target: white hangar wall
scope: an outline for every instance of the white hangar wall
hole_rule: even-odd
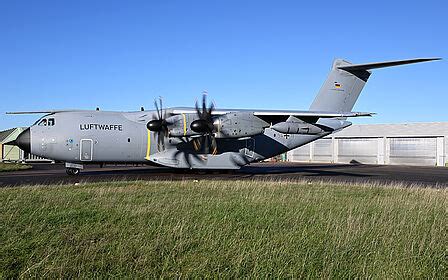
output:
[[[431,166],[443,166],[448,165],[448,122],[436,122],[430,123],[388,124],[360,125],[353,125],[339,132],[288,152],[287,157],[288,161],[299,162],[312,162],[345,163],[356,162],[368,164],[424,165]]]

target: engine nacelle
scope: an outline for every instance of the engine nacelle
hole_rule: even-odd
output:
[[[215,130],[215,138],[235,138],[248,137],[256,135],[263,133],[265,128],[270,126],[269,124],[258,117],[254,116],[252,112],[233,112],[217,117],[214,122]]]
[[[281,122],[274,125],[270,127],[278,132],[286,134],[319,134],[325,132],[323,129],[315,125],[309,123],[303,122],[291,121],[287,121],[285,122]]]
[[[169,135],[172,137],[181,137],[188,136],[199,135],[201,134],[196,132],[192,130],[191,129],[191,123],[199,118],[197,116],[196,114],[189,113],[187,114],[183,114],[177,115],[170,117],[166,120],[170,125],[168,126],[169,130]]]
[[[213,132],[214,132],[216,138],[234,138],[249,137],[263,133],[265,128],[270,126],[270,124],[253,115],[253,112],[236,112],[232,113],[228,113],[220,116],[214,117],[213,127],[214,126]],[[191,129],[191,125],[194,121],[199,119],[197,114],[190,113],[188,114],[175,115],[166,119],[167,123],[169,123],[168,128],[170,137],[179,137],[201,135],[201,133],[196,132]]]

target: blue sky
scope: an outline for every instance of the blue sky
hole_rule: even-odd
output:
[[[150,109],[155,97],[162,95],[167,106],[192,106],[204,89],[219,107],[281,109],[307,109],[327,75],[333,59],[340,57],[356,63],[419,57],[444,57],[444,61],[376,70],[370,79],[355,107],[355,111],[371,111],[379,114],[373,118],[356,119],[356,123],[412,122],[427,121],[448,121],[446,79],[448,72],[448,1],[232,1],[58,1],[15,1],[0,0],[0,129],[29,125],[39,116],[6,116],[5,111],[36,110],[70,108],[132,111],[143,107]]]

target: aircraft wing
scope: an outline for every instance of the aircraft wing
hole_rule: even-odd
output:
[[[284,116],[307,117],[330,118],[339,117],[353,117],[368,116],[372,116],[374,113],[366,112],[338,112],[316,111],[276,111],[263,110],[259,111],[254,111],[254,115],[259,116]]]
[[[6,112],[6,114],[16,115],[23,114],[51,114],[63,112],[74,112],[85,111],[89,111],[87,110],[82,110],[70,109],[66,109],[64,110],[51,110],[33,111],[22,111],[10,112]]]
[[[222,115],[233,112],[253,112],[253,114],[268,122],[277,122],[286,121],[288,117],[292,116],[296,117],[305,121],[314,122],[321,118],[345,118],[352,117],[371,116],[375,113],[365,112],[341,112],[319,111],[310,111],[288,110],[272,110],[230,109],[215,109],[212,114],[215,115]],[[174,108],[172,112],[173,114],[192,113],[196,113],[196,110],[193,108]]]
[[[254,115],[265,121],[269,123],[274,123],[283,122],[287,120],[291,116],[295,117],[309,123],[315,123],[318,119],[323,118],[346,118],[351,117],[372,116],[374,113],[362,112],[336,112],[314,111],[276,111],[263,110],[259,111],[254,111]]]

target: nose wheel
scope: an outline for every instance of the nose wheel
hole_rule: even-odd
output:
[[[80,173],[80,169],[76,168],[66,168],[66,173],[71,176],[78,175]]]
[[[77,175],[81,172],[79,171],[84,168],[82,164],[79,164],[67,162],[65,164],[66,169],[66,173],[71,176]]]

